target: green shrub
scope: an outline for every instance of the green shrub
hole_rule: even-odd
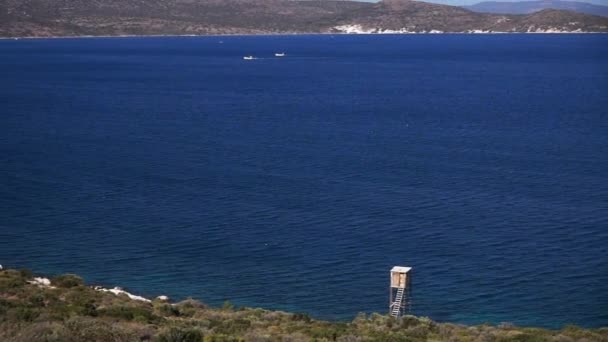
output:
[[[325,339],[329,340],[334,341],[343,333],[338,325],[331,324],[331,325],[325,324],[321,326],[313,326],[309,332],[312,337],[318,339]]]
[[[72,274],[65,274],[52,278],[50,283],[54,286],[62,288],[70,288],[84,285],[84,282],[82,278],[76,275]]]
[[[120,324],[121,323],[109,323],[98,319],[79,317],[75,317],[66,322],[65,325],[67,332],[65,338],[61,341],[86,342],[92,341],[99,342],[117,342],[138,341],[139,339],[138,333],[132,327]]]
[[[131,321],[138,317],[138,321],[144,320],[150,323],[158,321],[158,317],[154,315],[150,310],[142,307],[130,306],[113,306],[100,309],[95,311],[101,316],[116,318],[117,319]]]
[[[310,323],[312,320],[309,315],[308,315],[304,313],[296,313],[291,316],[291,320],[296,321],[302,321],[308,323]]]
[[[20,269],[19,272],[20,276],[25,279],[30,279],[34,277],[34,275],[32,271],[24,268],[25,269]]]
[[[207,305],[197,300],[190,298],[187,299],[175,304],[181,308],[187,308],[206,309]]]
[[[38,310],[31,308],[25,307],[21,306],[23,307],[17,307],[10,310],[9,310],[8,314],[13,320],[20,321],[29,322],[33,321],[39,316],[40,312]]]
[[[409,315],[407,315],[400,318],[400,325],[401,327],[406,329],[411,327],[415,327],[421,324],[420,320],[417,317]]]
[[[243,339],[232,336],[230,336],[223,334],[211,334],[213,335],[205,336],[204,338],[204,342],[238,342],[243,341]]]
[[[89,316],[94,317],[98,316],[97,308],[95,304],[91,302],[87,303],[85,303],[85,304],[81,306],[80,313],[81,314],[85,316]]]
[[[154,341],[159,342],[202,342],[204,337],[203,332],[197,329],[191,328],[183,328],[173,327],[163,331],[161,331]]]
[[[365,324],[367,321],[367,317],[366,313],[363,312],[359,312],[352,322],[354,324]]]
[[[173,305],[166,303],[158,305],[156,307],[161,316],[180,316],[180,312],[179,308]]]
[[[230,301],[226,300],[223,304],[222,309],[227,311],[231,311],[234,310],[235,307],[234,306]]]
[[[67,332],[64,326],[55,322],[38,322],[34,323],[31,323],[12,326],[19,332],[16,336],[5,339],[3,337],[2,332],[10,333],[6,327],[0,327],[0,340],[15,342],[30,342],[37,341],[52,342],[77,341],[71,338],[71,337]]]
[[[97,302],[99,294],[89,288],[81,286],[71,288],[64,296],[65,300],[70,304],[70,311],[81,315],[95,317],[98,315],[96,302]]]
[[[197,313],[201,313],[208,308],[207,306],[199,301],[190,298],[190,299],[185,300],[172,306],[178,310],[179,310],[180,316],[191,317],[195,316]]]
[[[215,328],[215,332],[217,333],[231,335],[236,335],[244,333],[251,325],[251,323],[248,319],[237,318],[233,319],[224,320],[220,321],[220,324]]]
[[[0,292],[6,292],[10,290],[18,288],[26,284],[26,279],[22,277],[18,271],[12,270],[4,270],[0,272]]]
[[[43,294],[38,292],[36,293],[34,293],[29,296],[28,301],[31,306],[38,307],[44,307],[45,305],[45,299]]]
[[[538,335],[531,333],[522,333],[512,338],[511,341],[518,342],[540,342],[547,341],[547,338],[544,337],[540,335]]]
[[[417,339],[426,340],[428,335],[430,331],[429,327],[421,325],[413,327],[412,327],[406,330],[405,333],[408,337],[416,338]]]
[[[580,339],[587,338],[591,338],[595,335],[590,331],[582,328],[575,325],[566,325],[562,331],[567,335],[574,338],[578,340]]]

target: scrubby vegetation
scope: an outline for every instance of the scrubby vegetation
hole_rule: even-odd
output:
[[[0,272],[0,341],[68,341],[72,342],[85,341],[215,342],[244,341],[341,341],[346,342],[371,341],[608,341],[608,328],[591,330],[570,326],[558,331],[530,328],[519,328],[506,325],[496,326],[467,326],[434,322],[429,319],[409,316],[398,319],[376,314],[368,316],[361,314],[350,323],[317,321],[304,314],[297,314],[249,308],[235,309],[229,302],[221,308],[212,308],[192,299],[173,304],[158,300],[150,303],[132,300],[127,296],[98,291],[85,285],[80,276],[66,275],[53,278],[50,285],[31,284],[32,274],[27,271],[5,270]]]

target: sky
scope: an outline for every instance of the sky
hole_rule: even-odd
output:
[[[469,5],[477,3],[484,1],[501,1],[508,2],[527,1],[525,0],[421,0],[421,1],[438,3],[450,5]],[[569,1],[573,1],[586,2],[595,4],[608,6],[608,0],[567,0]],[[373,0],[362,0],[364,1],[373,2],[378,2]]]

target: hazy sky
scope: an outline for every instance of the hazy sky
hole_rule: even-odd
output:
[[[526,1],[524,0],[422,0],[422,1],[438,3],[446,4],[451,5],[467,5],[476,3],[484,1],[503,1],[507,2]],[[604,5],[608,6],[608,0],[568,0],[571,1],[588,2],[600,5]],[[375,0],[361,0],[363,1],[376,2]]]

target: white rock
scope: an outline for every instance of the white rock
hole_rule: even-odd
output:
[[[161,301],[169,301],[169,297],[164,295],[160,295],[162,296],[157,296],[159,297],[155,298]]]
[[[51,282],[48,278],[36,277],[31,280],[27,281],[28,283],[40,286],[47,287],[51,287]]]
[[[341,25],[339,26],[334,27],[335,29],[344,33],[351,34],[362,34],[371,33],[374,31],[369,29],[365,29],[360,25]]]
[[[140,296],[134,295],[128,292],[123,290],[119,287],[116,287],[112,289],[107,289],[100,287],[95,287],[95,290],[103,292],[109,292],[118,295],[122,294],[127,295],[130,299],[145,302],[151,302],[150,300]]]

